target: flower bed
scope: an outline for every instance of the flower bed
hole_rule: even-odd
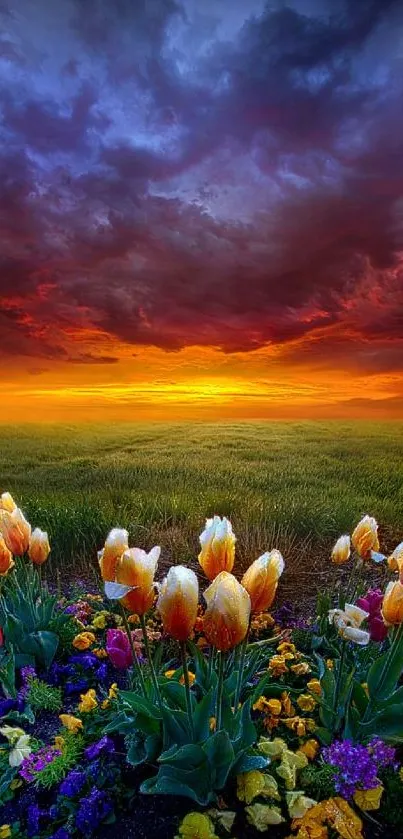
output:
[[[340,587],[336,598],[323,592],[313,617],[294,621],[285,607],[275,612],[275,596],[285,564],[276,548],[255,559],[240,581],[235,577],[235,537],[228,519],[210,518],[201,536],[200,565],[208,581],[200,598],[198,578],[192,569],[174,565],[162,581],[156,582],[160,549],[129,548],[127,531],[113,529],[99,554],[100,592],[73,591],[68,598],[50,592],[40,576],[50,550],[47,534],[32,529],[7,492],[0,501],[0,838],[62,839],[114,835],[195,839],[255,837],[262,833],[293,839],[355,838],[399,835],[403,792],[400,746],[403,740],[403,582],[403,543],[387,558],[380,553],[375,519],[365,516],[350,536],[341,537],[332,550],[332,563],[352,566],[345,590]],[[386,562],[393,576],[385,591],[365,591],[366,570],[372,562]]]

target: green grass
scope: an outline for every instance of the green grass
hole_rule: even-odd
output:
[[[0,462],[1,490],[10,490],[31,521],[49,532],[52,548],[49,570],[57,566],[68,576],[96,567],[96,554],[111,526],[127,526],[132,544],[148,547],[161,543],[166,563],[194,561],[198,551],[198,535],[203,526],[205,517],[214,513],[230,516],[238,539],[237,554],[240,568],[268,548],[277,545],[292,562],[293,573],[297,575],[302,564],[309,565],[310,557],[328,549],[337,536],[348,531],[367,512],[378,517],[388,547],[403,536],[403,424],[392,423],[253,423],[66,426],[0,426]]]

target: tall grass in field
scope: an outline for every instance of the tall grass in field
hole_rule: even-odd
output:
[[[323,551],[327,552],[334,538],[347,531],[367,512],[378,517],[385,540],[391,544],[403,536],[403,424],[329,423],[258,423],[116,425],[78,426],[0,426],[0,490],[10,490],[33,523],[49,531],[52,548],[49,570],[57,566],[65,575],[84,573],[96,566],[96,550],[100,548],[109,529],[118,525],[128,528],[131,542],[146,547],[161,543],[166,562],[192,562],[198,551],[197,537],[207,516],[216,513],[230,517],[238,538],[237,561],[239,569],[269,547],[277,546],[289,560],[288,572],[296,575]]]

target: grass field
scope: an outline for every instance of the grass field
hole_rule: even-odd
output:
[[[161,543],[166,564],[192,561],[198,554],[198,536],[206,516],[216,513],[231,517],[237,538],[237,563],[238,571],[267,548],[278,546],[288,561],[287,583],[294,594],[298,591],[298,579],[303,571],[319,583],[316,571],[329,567],[319,559],[327,557],[334,538],[347,531],[367,512],[378,517],[385,546],[391,549],[403,536],[403,424],[331,423],[255,423],[64,426],[0,426],[0,489],[11,491],[33,524],[49,530],[52,548],[49,570],[61,569],[64,576],[86,574],[96,567],[96,550],[101,547],[109,528],[118,525],[128,527],[132,544],[147,547]]]

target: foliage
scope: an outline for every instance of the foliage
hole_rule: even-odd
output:
[[[46,589],[42,588],[38,574],[30,563],[21,561],[15,571],[6,578],[0,598],[0,622],[3,628],[5,638],[7,643],[13,646],[17,666],[36,664],[45,668],[49,667],[56,653],[58,645],[58,636],[48,628],[55,613],[57,597],[50,595]]]
[[[35,785],[39,788],[46,789],[50,789],[56,784],[61,782],[72,768],[77,765],[83,751],[84,743],[82,736],[78,734],[67,732],[63,729],[60,735],[64,741],[59,754],[42,769],[35,774],[34,781]]]
[[[35,678],[28,679],[28,690],[26,698],[27,702],[34,711],[44,710],[58,712],[62,707],[62,693],[61,689],[50,685],[42,680]]]

